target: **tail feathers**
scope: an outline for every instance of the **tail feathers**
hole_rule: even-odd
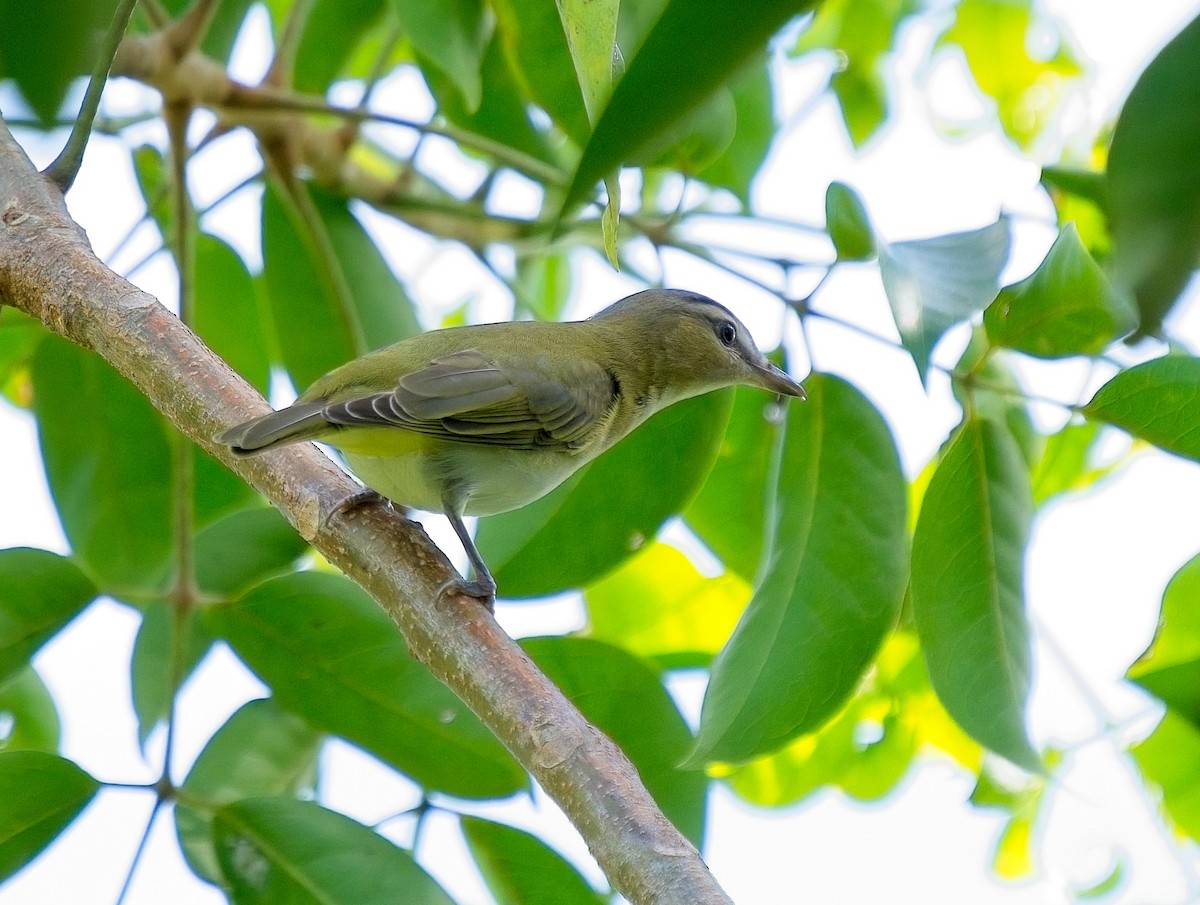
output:
[[[228,444],[236,456],[252,456],[274,447],[314,439],[331,426],[323,414],[325,402],[311,402],[297,404],[238,425],[214,437],[215,442]]]

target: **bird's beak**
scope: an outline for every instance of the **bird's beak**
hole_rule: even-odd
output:
[[[752,363],[753,374],[757,385],[766,390],[777,394],[806,399],[806,394],[802,386],[779,368],[764,358],[762,362]]]

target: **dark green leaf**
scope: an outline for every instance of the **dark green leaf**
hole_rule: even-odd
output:
[[[413,859],[411,855],[355,821],[310,802],[279,798],[261,798],[237,802],[220,809],[214,817],[214,841],[221,867],[235,905],[412,905],[454,905],[453,901]]]
[[[826,220],[826,229],[832,241],[839,261],[858,261],[871,259],[876,253],[876,241],[865,206],[853,189],[839,182],[833,182],[828,187],[825,198]]]
[[[0,0],[0,75],[12,78],[43,125],[48,128],[54,124],[72,80],[90,72],[100,31],[108,26],[116,6],[116,0],[57,0],[52,4],[29,3],[18,0]]]
[[[1164,47],[1139,78],[1121,112],[1114,131],[1108,159],[1108,211],[1112,236],[1112,271],[1115,284],[1133,291],[1141,317],[1140,333],[1158,334],[1164,318],[1175,304],[1196,265],[1200,246],[1200,17],[1196,18]]]
[[[463,99],[467,110],[473,111],[480,107],[482,90],[481,72],[484,53],[494,27],[489,11],[481,0],[425,0],[415,3],[404,0],[394,0],[392,7],[413,47],[422,58],[430,61],[448,78],[452,80]]]
[[[167,718],[174,687],[172,671],[172,626],[173,606],[165,601],[154,601],[144,608],[142,621],[135,639],[130,664],[130,673],[132,704],[137,719],[139,743],[144,747],[148,738],[158,724]],[[188,679],[212,646],[214,640],[192,609],[185,614],[181,633],[184,649],[179,678],[180,684]]]
[[[49,485],[65,532],[75,555],[106,592],[155,591],[164,580],[173,535],[172,466],[166,424],[138,391],[97,356],[57,337],[46,337],[34,358],[33,377],[41,448]]]
[[[57,751],[60,735],[60,721],[55,703],[47,687],[38,674],[30,665],[5,680],[0,681],[0,751],[37,750],[53,753]]]
[[[195,254],[196,284],[193,328],[209,347],[219,355],[245,379],[265,395],[268,387],[270,362],[254,283],[246,265],[236,251],[222,240],[206,233],[200,233],[196,239]]]
[[[564,210],[571,209],[589,194],[600,179],[637,154],[648,142],[686,116],[761,50],[772,35],[790,19],[812,7],[810,0],[768,0],[750,5],[725,3],[720,0],[670,0],[616,87],[585,148],[564,202]]]
[[[749,209],[751,184],[765,160],[775,134],[777,125],[774,114],[774,95],[768,59],[756,60],[742,73],[732,79],[729,86],[734,107],[735,132],[719,157],[698,172],[697,177],[710,185],[729,189]]]
[[[1105,174],[1093,171],[1061,166],[1046,166],[1042,168],[1040,181],[1048,188],[1067,193],[1083,199],[1102,209],[1107,203],[1107,182]]]
[[[1137,324],[1137,315],[1131,302],[1124,293],[1114,290],[1081,241],[1073,223],[1066,225],[1035,272],[1020,282],[1004,288],[984,313],[984,323],[990,342],[1044,358],[1097,354],[1115,340],[1133,330]]]
[[[251,585],[288,569],[308,550],[308,545],[276,509],[269,507],[257,507],[233,513],[199,532],[196,538],[195,557],[196,577],[202,591],[213,596],[231,597],[248,589]]]
[[[411,657],[397,629],[374,602],[349,581],[331,574],[307,572],[288,575],[259,584],[236,602],[206,609],[208,624],[273,689],[276,701],[322,731],[338,734],[376,754],[424,786],[467,798],[501,797],[517,791],[525,785],[525,773],[461,701]]]
[[[72,562],[51,552],[32,548],[13,548],[0,551],[0,682],[20,671],[42,645],[74,618],[97,594],[97,590]]]
[[[373,241],[352,214],[345,201],[300,186],[297,191],[308,191],[310,204],[285,204],[274,187],[268,187],[263,200],[263,236],[264,274],[278,342],[284,362],[298,387],[305,387],[331,369],[359,355],[420,332],[410,300]],[[301,210],[315,210],[316,220],[302,214]]]
[[[199,876],[215,884],[221,881],[221,871],[213,844],[213,809],[248,798],[291,794],[313,787],[321,737],[298,718],[280,708],[270,699],[249,701],[236,711],[205,745],[183,784],[187,802],[201,802],[204,809],[183,802],[177,803],[174,810],[176,830],[181,850],[191,869]]]
[[[1120,372],[1099,389],[1083,412],[1088,418],[1114,425],[1169,452],[1200,461],[1200,359],[1186,356],[1165,356]]]
[[[759,390],[739,386],[735,391],[733,407],[716,460],[700,492],[684,514],[687,522],[728,567],[752,583],[757,576],[765,546],[767,499],[772,463],[777,460],[783,410]]]
[[[586,585],[620,563],[654,536],[665,520],[685,507],[703,483],[718,453],[733,394],[723,391],[681,402],[659,413],[611,450],[579,471],[553,493],[522,509],[481,520],[476,543],[498,582],[501,595],[507,598],[540,596]],[[579,536],[578,525],[588,525],[586,537]]]
[[[193,521],[196,528],[205,529],[215,522],[256,502],[257,496],[254,490],[225,466],[198,447],[192,446],[193,462],[194,504]]]
[[[206,55],[223,62],[227,62],[246,15],[255,0],[222,0],[218,4],[200,46]],[[163,6],[174,17],[181,15],[193,5],[193,0],[161,0]]]
[[[1023,719],[1030,685],[1030,637],[1024,609],[1024,554],[1033,508],[1028,472],[1015,442],[1002,425],[986,418],[966,421],[944,452],[925,493],[913,539],[911,591],[914,616],[933,687],[949,713],[975,740],[1027,770],[1040,771],[1040,759],[1029,742]]]
[[[39,751],[0,751],[0,880],[7,879],[27,864],[59,835],[91,800],[100,786],[93,778],[73,763],[55,755]]]
[[[596,892],[570,862],[536,836],[524,831],[476,817],[462,816],[460,822],[464,835],[482,875],[496,901],[510,905],[601,905],[609,898]]]
[[[1200,774],[1194,766],[1200,761],[1200,731],[1195,724],[1181,717],[1168,709],[1159,725],[1147,739],[1131,748],[1131,753],[1148,782],[1158,787],[1162,803],[1176,825],[1176,830],[1194,839],[1200,838]]]
[[[733,96],[727,87],[721,86],[672,126],[660,132],[626,162],[630,164],[643,167],[668,167],[693,176],[714,163],[730,146],[736,134],[737,116]]]
[[[388,6],[387,0],[316,0],[308,14],[296,52],[293,79],[293,84],[297,91],[314,94],[324,94],[331,84],[342,72],[364,35],[380,20]]]
[[[692,744],[692,735],[657,674],[644,662],[613,645],[585,638],[559,636],[523,640],[522,647],[550,679],[572,700],[586,718],[609,736],[634,763],[644,783],[666,816],[686,836],[700,846],[705,824],[707,777],[700,771],[681,770],[678,766]]]
[[[925,378],[932,351],[937,342],[948,329],[980,312],[997,296],[999,275],[1009,256],[1010,235],[1008,220],[1003,218],[979,230],[947,235],[929,239],[880,245],[879,262],[884,287],[903,345],[911,354],[921,376]]]
[[[172,235],[172,220],[173,214],[169,193],[169,178],[163,153],[156,146],[145,144],[134,149],[131,156],[138,185],[149,214],[159,230],[160,236],[164,237]]]
[[[740,762],[776,749],[797,735],[815,730],[839,710],[853,692],[898,616],[907,576],[907,490],[894,443],[884,419],[854,387],[834,376],[815,374],[806,382],[808,402],[789,407],[778,475],[774,520],[765,573],[733,636],[715,660],[703,707],[700,732],[693,760]]]

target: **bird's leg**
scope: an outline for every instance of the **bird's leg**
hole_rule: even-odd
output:
[[[446,516],[465,550],[474,573],[474,581],[455,578],[443,585],[439,592],[440,595],[459,593],[479,599],[489,612],[494,611],[496,583],[474,543],[460,515],[455,508],[448,505],[445,510]]]

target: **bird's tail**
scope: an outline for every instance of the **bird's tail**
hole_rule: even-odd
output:
[[[252,456],[278,446],[314,439],[329,429],[330,425],[323,415],[325,402],[297,403],[289,407],[240,424],[213,437],[216,442],[229,445],[235,456]]]

